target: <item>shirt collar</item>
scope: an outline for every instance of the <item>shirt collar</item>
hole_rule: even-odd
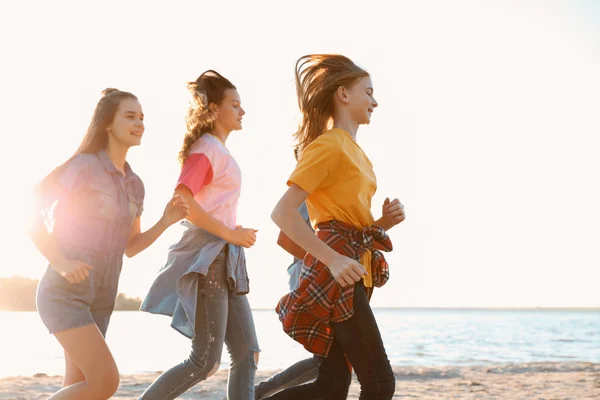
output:
[[[214,135],[211,133],[207,133],[208,136],[212,138],[214,142],[221,146],[222,148],[226,150],[226,152],[230,154],[229,150],[226,145],[218,136]]]
[[[115,166],[104,149],[101,149],[97,154],[107,172],[114,173],[118,174],[122,176],[122,174]],[[125,179],[129,179],[133,178],[133,172],[128,162],[125,162]]]

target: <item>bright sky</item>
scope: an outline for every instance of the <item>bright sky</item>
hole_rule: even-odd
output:
[[[594,1],[419,1],[214,1],[208,2],[103,1],[99,2],[3,2],[0,8],[1,65],[0,84],[0,131],[3,137],[1,164],[3,188],[0,231],[3,259],[0,276],[42,277],[46,264],[25,235],[30,186],[71,155],[80,142],[102,89],[113,86],[137,94],[146,114],[146,131],[142,146],[130,151],[129,162],[147,186],[143,227],[150,227],[160,216],[178,175],[176,158],[183,136],[187,96],[185,83],[209,68],[221,72],[238,87],[246,113],[243,131],[233,133],[227,143],[243,170],[243,186],[238,215],[239,224],[260,229],[257,245],[247,252],[253,307],[273,307],[287,288],[286,268],[292,259],[276,246],[277,229],[269,217],[294,166],[291,135],[299,122],[292,71],[297,58],[308,53],[343,53],[371,72],[379,105],[369,126],[359,129],[358,141],[373,161],[379,184],[372,210],[377,219],[385,196],[399,197],[406,207],[407,221],[390,231],[396,250],[387,256],[391,269],[391,281],[373,296],[374,306],[548,306],[599,306],[600,172],[600,6]],[[157,272],[166,259],[167,247],[178,239],[180,227],[173,227],[149,249],[132,259],[126,259],[120,289],[131,296],[144,296]]]

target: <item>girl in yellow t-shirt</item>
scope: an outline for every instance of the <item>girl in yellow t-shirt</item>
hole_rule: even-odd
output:
[[[277,309],[285,331],[309,350],[326,358],[319,368],[318,378],[311,384],[293,387],[278,393],[268,399],[346,399],[350,380],[350,373],[345,361],[351,364],[361,383],[361,399],[392,399],[395,389],[395,379],[374,317],[368,301],[371,287],[384,284],[388,276],[387,264],[379,250],[391,251],[391,243],[385,232],[405,219],[404,208],[399,201],[386,199],[382,208],[383,216],[376,222],[371,213],[371,201],[376,189],[376,180],[371,162],[355,140],[360,125],[369,123],[373,111],[378,106],[369,74],[346,57],[339,55],[307,55],[299,59],[296,65],[296,82],[299,105],[303,117],[296,136],[300,159],[288,182],[289,187],[273,211],[272,218],[282,232],[307,252],[299,288],[282,298]],[[307,226],[297,210],[306,201],[312,225],[318,231],[315,236]]]

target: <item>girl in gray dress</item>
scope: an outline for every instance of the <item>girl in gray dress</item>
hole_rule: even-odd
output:
[[[107,399],[115,393],[119,384],[119,373],[113,357],[104,339],[114,306],[124,253],[130,258],[151,245],[167,227],[185,217],[189,208],[182,198],[174,197],[169,201],[160,220],[150,229],[142,233],[140,227],[140,217],[143,209],[144,185],[125,160],[130,147],[139,145],[144,132],[143,113],[140,103],[133,94],[115,89],[107,89],[98,103],[86,135],[74,156],[53,171],[36,187],[38,207],[30,232],[31,239],[50,264],[39,284],[37,294],[37,308],[42,321],[64,349],[66,368],[62,389],[49,399]]]

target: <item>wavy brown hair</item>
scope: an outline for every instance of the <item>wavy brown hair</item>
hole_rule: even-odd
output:
[[[136,96],[129,92],[122,91],[114,88],[108,88],[102,91],[102,95],[95,108],[89,127],[78,148],[70,158],[47,175],[35,188],[35,193],[39,201],[43,200],[47,193],[53,190],[56,180],[70,160],[83,153],[89,153],[93,154],[107,147],[108,143],[108,128],[112,123],[122,100],[127,99],[132,99],[137,100]]]
[[[214,70],[207,70],[200,75],[194,82],[188,82],[187,87],[192,96],[188,110],[186,121],[186,132],[184,138],[182,147],[178,155],[178,159],[182,167],[189,154],[190,149],[202,135],[211,131],[213,123],[217,117],[216,113],[209,109],[210,104],[220,105],[224,98],[226,89],[237,89],[232,83]]]
[[[314,140],[330,127],[334,110],[334,96],[339,86],[350,87],[360,79],[369,75],[367,71],[359,67],[351,60],[343,55],[329,54],[313,54],[303,56],[296,61],[295,74],[296,88],[299,108],[302,114],[302,118],[298,130],[294,135],[297,142],[295,149],[297,155],[301,155],[304,149]]]

